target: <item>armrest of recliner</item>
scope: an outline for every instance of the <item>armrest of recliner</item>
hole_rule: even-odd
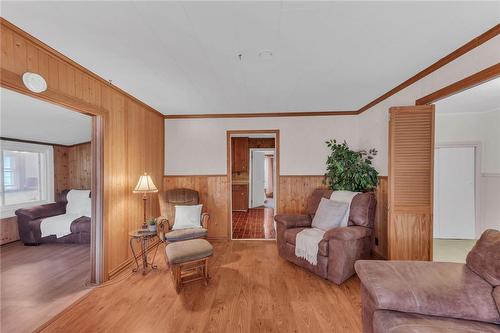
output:
[[[55,202],[57,203],[46,204],[33,207],[29,208],[25,208],[19,209],[15,211],[16,216],[18,216],[18,219],[27,220],[32,220],[64,214],[66,213],[66,204],[62,202]]]
[[[299,227],[310,227],[312,222],[312,221],[309,215],[291,215],[279,214],[274,217],[275,221],[283,226],[287,229]]]
[[[349,241],[356,240],[371,236],[372,230],[369,228],[358,226],[349,226],[347,227],[342,227],[336,228],[329,230],[324,234],[323,239],[328,240],[334,239],[344,241]]]

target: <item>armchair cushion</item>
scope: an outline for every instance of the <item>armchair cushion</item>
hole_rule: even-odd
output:
[[[349,205],[347,203],[330,200],[325,198],[321,198],[320,204],[312,221],[312,227],[320,229],[324,231],[339,227],[343,220]]]
[[[329,230],[324,234],[323,239],[326,240],[335,239],[345,241],[350,241],[359,239],[371,236],[372,229],[359,226],[351,226],[347,227],[336,228]]]
[[[186,240],[206,237],[208,233],[207,229],[199,227],[197,228],[191,228],[175,230],[165,233],[165,238],[167,242],[176,242]]]
[[[376,199],[374,193],[369,192],[367,193],[359,193],[353,197],[350,208],[348,225],[354,225],[366,227],[373,228],[373,226],[376,208]]]
[[[305,227],[310,227],[312,222],[312,221],[309,215],[289,215],[279,214],[274,217],[275,221],[281,224],[286,227],[284,228],[290,229],[288,228]]]
[[[171,230],[177,230],[191,228],[201,228],[202,205],[175,205],[175,218],[174,223]]]
[[[462,264],[438,262],[402,261],[374,261],[358,260],[355,265],[356,271],[364,286],[374,302],[377,309],[382,309],[421,314],[500,323],[500,316],[492,295],[493,289],[491,285]]]
[[[500,329],[498,325],[474,321],[423,315],[417,314],[396,312],[394,311],[379,310],[374,313],[373,322],[373,329],[374,333],[390,332],[393,333],[419,333],[442,333],[446,332],[475,333],[500,333]]]
[[[494,286],[500,286],[500,231],[490,229],[485,231],[467,256],[466,263],[469,268],[484,279]]]

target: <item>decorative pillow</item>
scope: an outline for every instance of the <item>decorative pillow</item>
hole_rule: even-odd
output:
[[[201,221],[202,205],[175,205],[175,219],[174,224],[171,230],[175,230],[191,228],[201,228]]]
[[[343,220],[349,206],[349,203],[335,201],[324,198],[322,198],[312,222],[312,227],[320,229],[326,231],[334,228],[339,227]]]

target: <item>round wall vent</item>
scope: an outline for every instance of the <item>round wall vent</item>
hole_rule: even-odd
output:
[[[23,74],[22,79],[25,86],[31,91],[35,93],[39,93],[43,92],[47,90],[47,84],[45,80],[41,75],[34,73],[27,72]]]

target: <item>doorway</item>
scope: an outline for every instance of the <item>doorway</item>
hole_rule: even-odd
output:
[[[279,177],[279,139],[277,130],[262,131],[228,131],[228,176],[230,180],[230,203],[231,239],[249,239],[254,240],[263,239],[270,240],[276,237],[274,218],[276,211],[277,186]]]
[[[2,330],[33,331],[91,290],[94,284],[98,283],[101,270],[101,204],[102,122],[98,117],[85,114],[1,87],[2,104],[0,148],[1,239],[0,256],[1,304]],[[22,214],[26,212],[39,212],[44,215]],[[36,209],[43,204],[44,210]]]

